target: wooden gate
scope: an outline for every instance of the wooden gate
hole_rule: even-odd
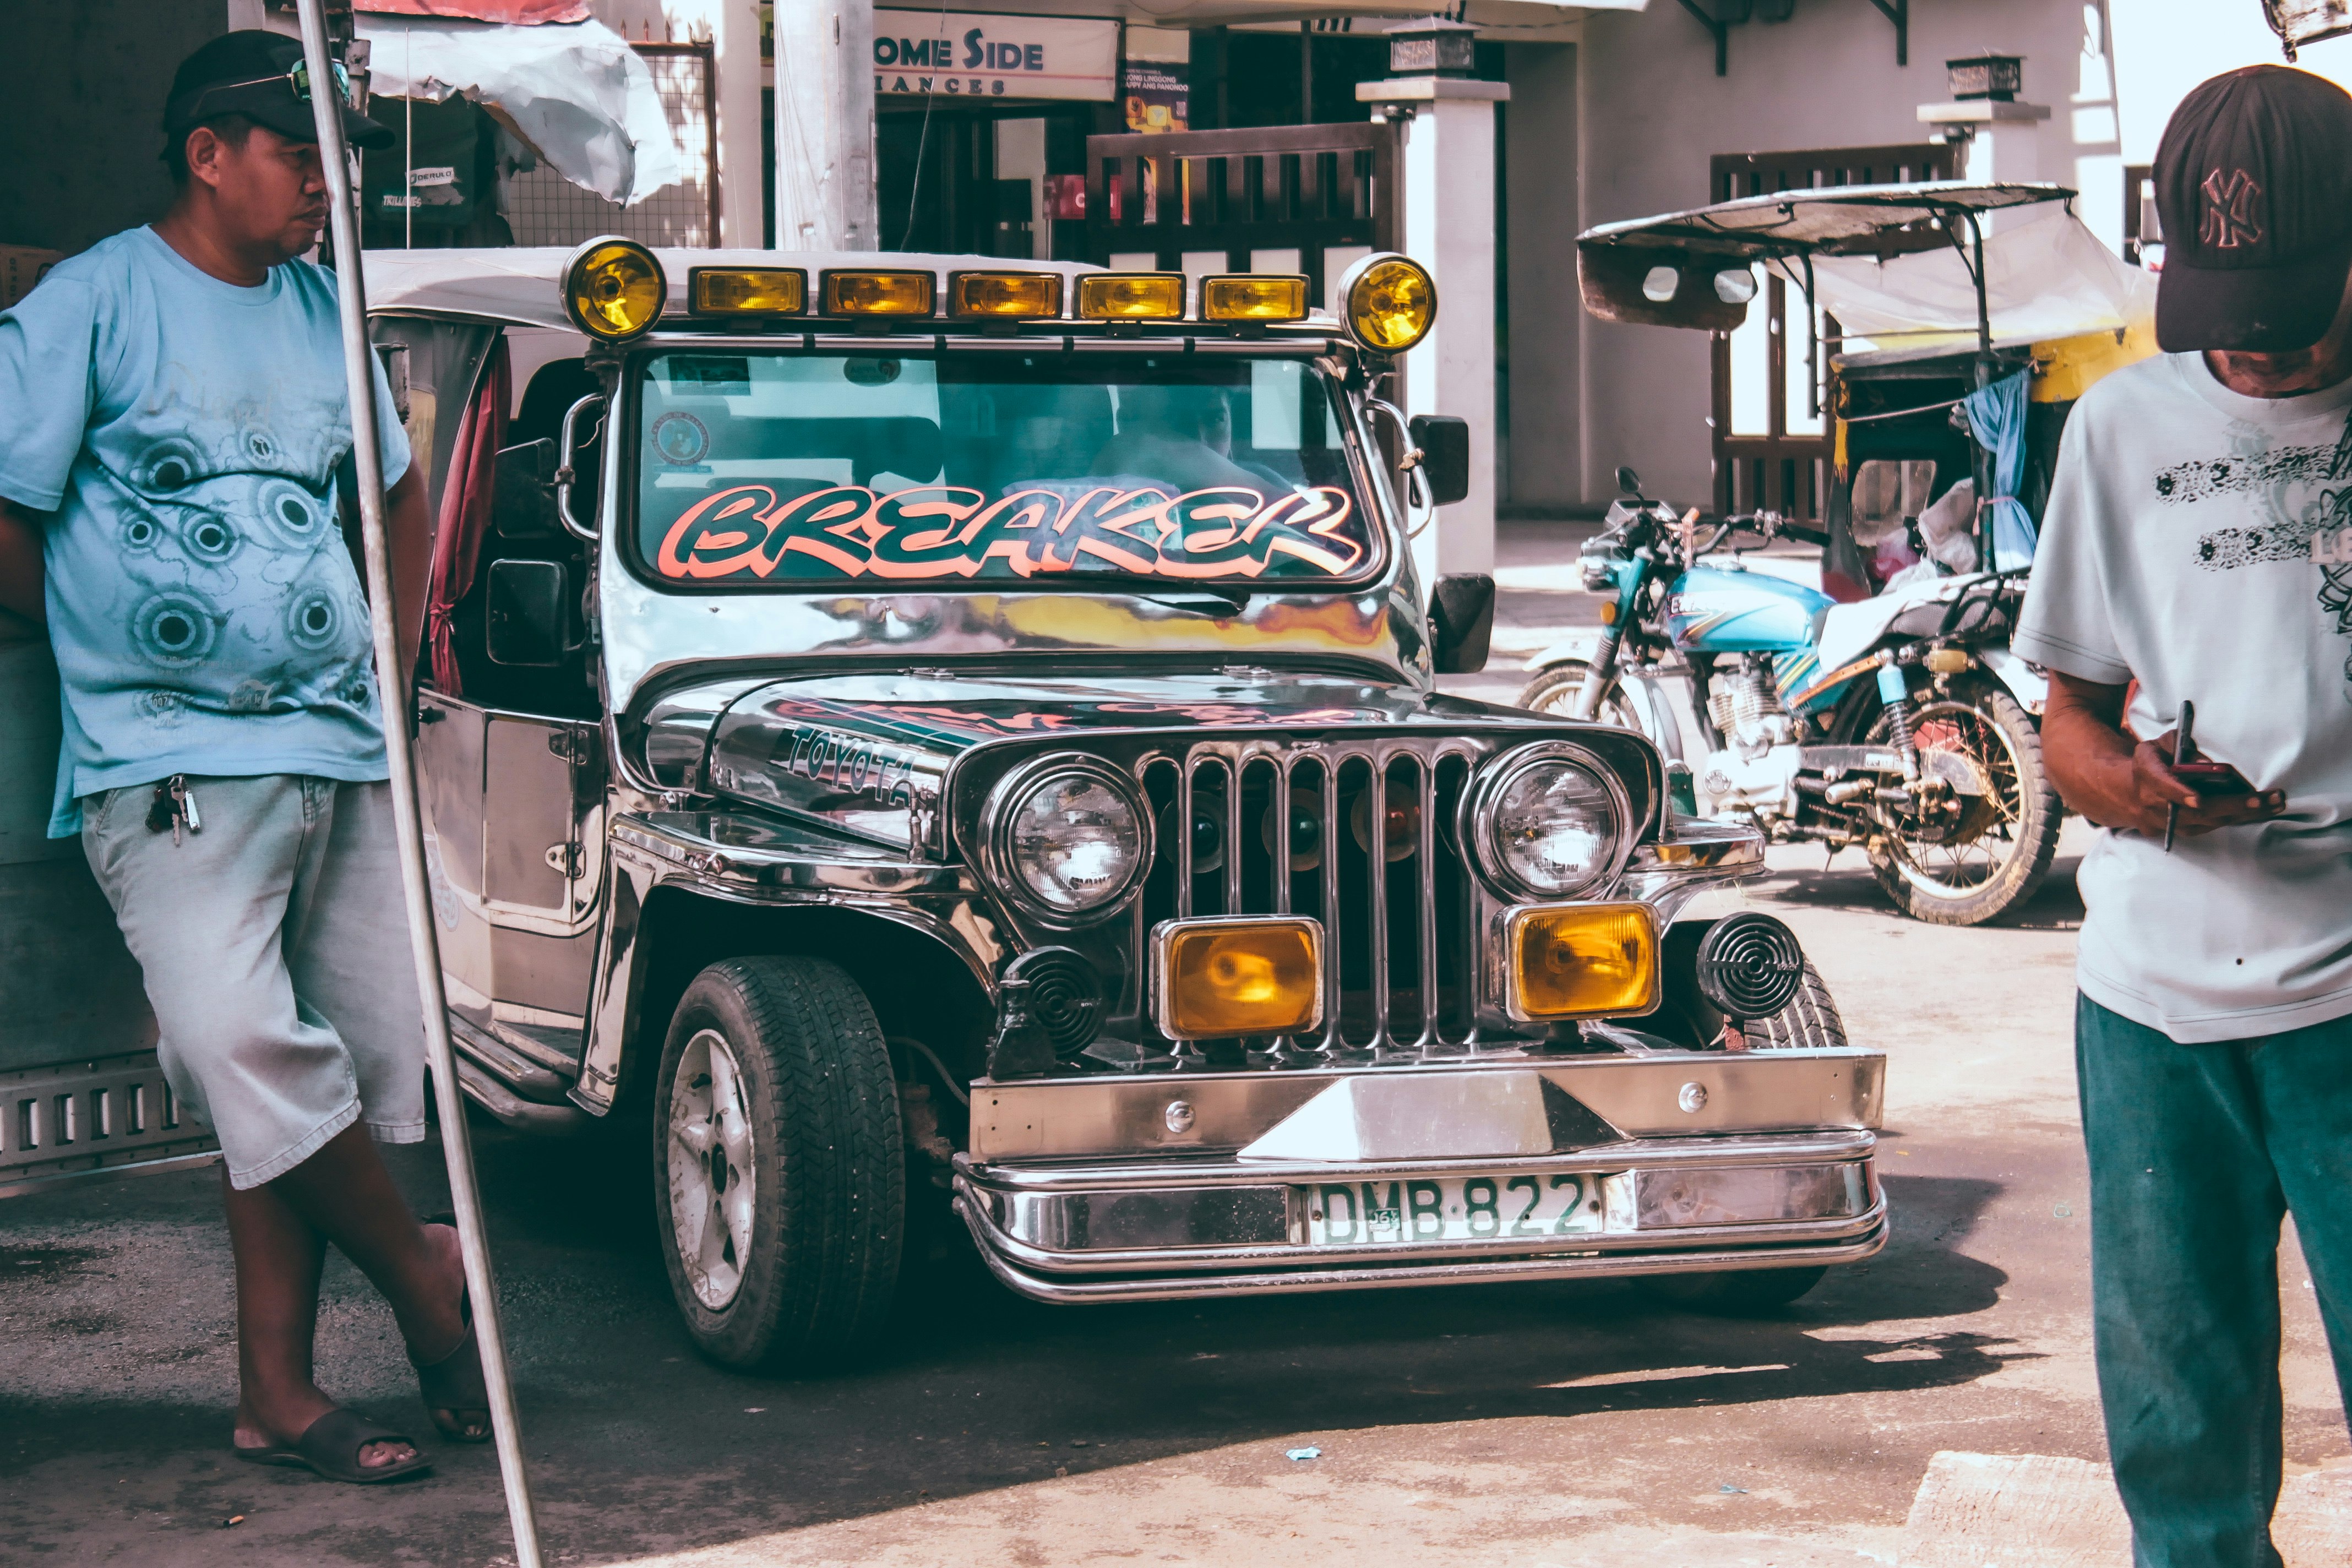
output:
[[[1087,139],[1087,221],[1091,261],[1109,266],[1117,257],[1171,271],[1297,271],[1307,275],[1310,300],[1323,301],[1328,285],[1356,258],[1370,251],[1402,248],[1398,132],[1386,122],[1370,121],[1234,130],[1093,136]]]
[[[1716,508],[1720,514],[1768,508],[1818,525],[1827,501],[1832,442],[1827,413],[1817,405],[1835,321],[1807,322],[1800,292],[1771,276],[1759,300],[1768,310],[1750,312],[1750,330],[1762,332],[1761,353],[1743,356],[1741,384],[1736,386],[1733,335],[1717,332],[1714,342],[1712,415]],[[1923,143],[1778,153],[1718,154],[1711,159],[1711,203],[1786,190],[1952,179],[1955,146]],[[1796,296],[1801,340],[1791,330],[1790,296]],[[1919,248],[1947,243],[1938,232],[1921,236]],[[1759,375],[1764,396],[1756,397]]]

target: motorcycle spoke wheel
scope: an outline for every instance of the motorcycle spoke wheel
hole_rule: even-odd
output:
[[[1983,794],[1959,796],[1960,811],[1929,819],[1916,812],[1882,812],[1884,835],[1871,853],[1882,886],[1909,914],[1936,923],[1975,924],[1992,919],[2030,897],[2047,873],[2063,811],[2042,767],[2038,735],[2024,713],[2005,692],[1987,691],[1929,699],[1914,708],[1913,738],[1924,759],[1937,752],[1959,759],[1983,785]],[[1871,742],[1884,744],[1891,729],[1883,713],[1868,732]]]
[[[1590,677],[1590,666],[1582,660],[1570,660],[1545,669],[1521,691],[1516,705],[1547,716],[1566,717],[1574,712],[1584,684]],[[1644,727],[1622,682],[1613,684],[1594,714],[1594,721],[1643,733]]]

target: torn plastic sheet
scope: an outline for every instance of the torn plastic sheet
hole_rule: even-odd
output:
[[[2153,320],[2156,276],[2124,263],[2062,204],[2053,203],[2029,213],[2001,214],[1983,242],[1990,324],[1996,344],[2022,344],[2123,329]],[[1945,248],[1902,255],[1883,262],[1872,258],[1815,258],[1812,262],[1817,301],[1845,332],[1844,359],[1849,365],[1882,363],[1973,348],[1977,335],[1976,286],[1956,249]],[[1801,287],[1802,264],[1775,261],[1773,268]]]
[[[521,24],[572,23],[587,19],[592,13],[586,0],[358,0],[355,9],[364,13],[399,14],[407,16],[468,18],[480,21]]]
[[[493,109],[508,129],[566,179],[616,202],[631,205],[686,176],[687,168],[649,69],[632,47],[612,29],[594,20],[568,25],[509,26],[446,19],[363,15],[358,18],[358,34],[372,44],[372,94],[440,102],[459,92]]]

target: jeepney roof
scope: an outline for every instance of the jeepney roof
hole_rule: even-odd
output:
[[[553,247],[371,250],[364,258],[370,314],[467,318],[539,327],[571,328],[560,291],[563,270],[575,249]],[[950,272],[1009,269],[1057,272],[1068,279],[1103,269],[1086,263],[1015,260],[978,256],[896,252],[802,252],[757,249],[653,247],[669,287],[665,311],[685,311],[688,272],[697,267],[759,266],[804,268],[812,280],[827,268],[930,269],[943,286]]]
[[[2053,184],[1983,184],[1947,181],[1798,189],[1746,197],[1692,210],[1598,226],[1579,236],[1579,247],[1619,247],[1671,248],[1749,262],[1809,254],[1830,256],[1872,254],[1888,231],[1957,216],[2073,198],[2075,190]]]

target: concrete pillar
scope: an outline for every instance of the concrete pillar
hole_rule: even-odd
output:
[[[724,0],[703,0],[709,40],[713,46],[720,216],[718,244],[728,247],[757,248],[761,245],[768,195],[764,186],[760,22],[756,5]]]
[[[1920,122],[1968,137],[1960,176],[1973,183],[2033,183],[2055,177],[2043,172],[2042,154],[2044,125],[2053,114],[2048,106],[2019,101],[1975,100],[1918,106],[1916,112]],[[2000,225],[2000,213],[1985,215],[1985,228],[1990,233]]]
[[[1402,184],[1403,251],[1430,269],[1439,294],[1435,329],[1403,361],[1404,405],[1408,414],[1447,414],[1467,419],[1474,437],[1470,494],[1446,509],[1416,544],[1416,563],[1425,585],[1442,574],[1492,572],[1496,489],[1495,324],[1496,321],[1495,104],[1510,97],[1506,83],[1432,76],[1359,83],[1358,100],[1386,108],[1392,120],[1403,119]]]
[[[776,130],[775,243],[779,249],[866,251],[878,248],[874,164],[873,7],[869,0],[789,0],[773,7]]]

